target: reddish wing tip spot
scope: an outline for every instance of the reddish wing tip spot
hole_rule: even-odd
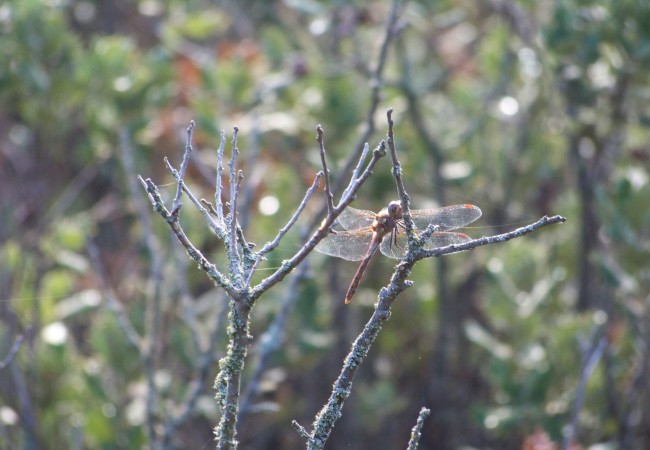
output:
[[[458,236],[464,239],[467,238],[467,239],[471,239],[470,236],[467,235],[463,233],[456,233]]]
[[[463,206],[467,208],[476,208],[476,206],[471,204],[464,204]]]

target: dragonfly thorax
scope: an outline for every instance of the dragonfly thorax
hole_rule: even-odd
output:
[[[396,228],[397,224],[397,219],[393,218],[387,211],[383,211],[376,215],[372,227],[373,231],[378,234],[383,236],[391,232]]]
[[[389,203],[388,207],[376,214],[372,226],[374,232],[382,236],[391,233],[397,226],[398,221],[402,219],[402,208],[400,203],[396,201],[393,201]]]

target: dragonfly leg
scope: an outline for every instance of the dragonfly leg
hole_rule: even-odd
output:
[[[404,250],[398,245],[397,240],[397,230],[395,227],[391,232],[390,242],[391,244],[391,250],[393,246],[398,249],[402,251]],[[405,229],[405,227],[403,223],[399,222],[396,224],[403,229]]]

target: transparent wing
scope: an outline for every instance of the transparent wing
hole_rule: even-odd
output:
[[[380,245],[380,249],[383,254],[391,258],[397,259],[401,259],[404,255],[407,249],[407,236],[401,229],[397,234],[396,240],[393,240],[390,235],[386,236]],[[434,232],[430,237],[425,244],[424,249],[429,250],[453,244],[459,244],[470,240],[472,238],[462,233],[438,232]]]
[[[352,261],[358,261],[363,259],[369,249],[373,234],[372,228],[362,228],[364,229],[349,231],[338,231],[329,235],[320,242],[315,248],[318,252]]]
[[[347,207],[339,216],[337,219],[343,228],[347,230],[353,230],[371,226],[374,220],[375,215],[372,211],[356,209],[357,208]]]
[[[412,220],[417,228],[422,230],[426,229],[429,224],[437,225],[439,231],[444,231],[451,230],[465,226],[477,220],[482,214],[481,210],[476,206],[468,204],[454,205],[440,208],[430,209],[412,210],[411,213]]]

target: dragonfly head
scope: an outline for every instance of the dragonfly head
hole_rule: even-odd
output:
[[[387,211],[390,217],[394,219],[398,220],[402,219],[402,212],[403,210],[400,202],[398,201],[391,201],[387,207]]]

